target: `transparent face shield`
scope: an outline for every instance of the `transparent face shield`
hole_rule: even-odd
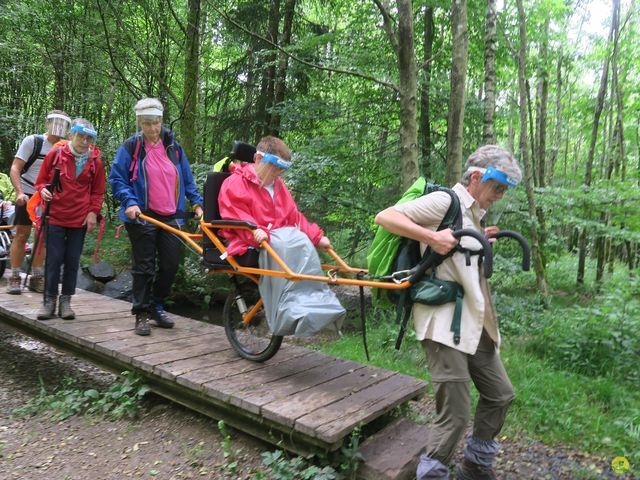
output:
[[[501,201],[493,203],[484,216],[485,225],[489,226],[498,225],[500,219],[507,208],[513,201],[513,196],[512,191],[518,184],[519,181],[509,176],[504,172],[492,166],[486,168],[476,167],[469,167],[468,171],[479,171],[483,173],[482,182],[485,183],[489,181],[496,193],[502,194]]]
[[[263,185],[272,185],[278,177],[291,167],[292,163],[281,158],[273,154],[257,152],[261,157],[254,167],[257,174],[261,179]]]
[[[60,114],[49,114],[46,121],[48,135],[64,138],[65,138],[71,122],[70,118],[64,115]]]
[[[143,136],[148,140],[158,140],[162,127],[162,115],[137,115],[136,130],[136,134]]]

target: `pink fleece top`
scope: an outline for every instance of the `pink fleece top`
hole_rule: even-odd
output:
[[[145,141],[145,149],[146,153],[145,162],[145,169],[148,181],[149,209],[158,214],[167,216],[175,214],[177,206],[178,178],[178,173],[175,166],[170,160],[167,155],[162,142],[157,142],[154,146]]]

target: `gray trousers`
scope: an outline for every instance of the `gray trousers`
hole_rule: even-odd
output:
[[[491,443],[501,430],[509,407],[515,396],[513,388],[493,342],[484,329],[478,349],[474,355],[469,355],[439,343],[427,339],[422,342],[428,358],[428,367],[431,374],[436,403],[436,416],[427,443],[425,455],[446,465],[451,462],[457,445],[464,433],[471,416],[471,401],[469,380],[472,380],[480,395],[473,424],[473,438]]]

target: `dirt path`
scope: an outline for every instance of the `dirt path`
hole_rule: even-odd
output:
[[[214,421],[154,395],[149,395],[143,403],[141,419],[132,422],[127,420],[114,421],[89,419],[77,416],[61,422],[52,422],[43,413],[31,418],[16,418],[11,412],[39,393],[41,379],[48,390],[61,385],[65,376],[78,379],[80,387],[106,389],[116,377],[89,364],[22,335],[0,328],[0,480],[111,480],[132,478],[151,479],[253,479],[256,472],[263,470],[261,453],[275,448],[237,431],[231,431],[231,447],[223,447],[224,438]],[[545,446],[537,441],[503,439],[503,450],[497,464],[501,479],[560,479],[631,478],[606,473],[607,460],[592,457],[568,448]],[[428,398],[412,406],[421,415],[430,416],[433,408]],[[238,466],[233,473],[229,467],[235,459]],[[234,458],[225,458],[225,453],[232,452]]]

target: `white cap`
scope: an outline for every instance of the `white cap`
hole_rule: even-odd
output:
[[[60,114],[56,113],[52,113],[46,116],[47,120],[60,119],[69,123],[70,125],[71,121],[70,117],[67,116],[62,114]]]
[[[158,99],[152,98],[144,98],[137,102],[134,108],[136,116],[158,116],[162,117],[163,113],[163,107],[161,103]]]

